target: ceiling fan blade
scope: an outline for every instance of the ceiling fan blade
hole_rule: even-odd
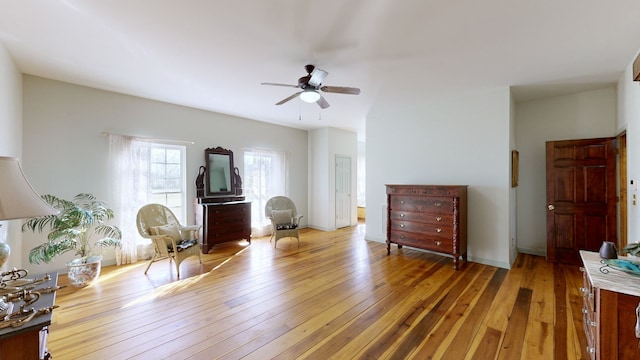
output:
[[[329,73],[319,68],[314,68],[314,69],[311,74],[311,78],[309,79],[308,84],[312,86],[317,88],[322,82],[326,77]]]
[[[279,86],[287,87],[298,88],[298,86],[296,85],[285,84],[275,83],[264,82],[260,84],[262,85]]]
[[[319,89],[325,92],[334,93],[349,94],[356,95],[360,94],[360,89],[358,88],[349,87],[327,86],[323,86]]]
[[[316,103],[323,109],[325,109],[329,107],[330,106],[329,104],[324,97],[320,96],[320,97]]]
[[[277,105],[281,105],[297,97],[303,91],[295,93],[294,94],[282,100],[275,104]]]

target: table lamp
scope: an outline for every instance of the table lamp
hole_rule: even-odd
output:
[[[59,212],[44,201],[36,191],[32,187],[25,176],[17,158],[0,156],[0,221],[5,220],[10,220],[27,218],[58,214]],[[8,259],[10,252],[10,246],[5,242],[0,242],[0,269]]]

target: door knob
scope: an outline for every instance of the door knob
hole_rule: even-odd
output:
[[[551,211],[555,210],[555,206],[551,204],[549,205],[548,206],[548,210]]]

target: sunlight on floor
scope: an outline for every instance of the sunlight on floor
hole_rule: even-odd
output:
[[[211,271],[214,271],[220,268],[229,262],[234,259],[234,257],[241,255],[243,252],[249,248],[248,244],[246,247],[232,255],[220,264],[214,267]]]
[[[210,271],[181,280],[175,280],[170,283],[159,286],[149,293],[134,300],[122,306],[122,308],[126,308],[154,301],[155,300],[172,294],[180,291],[187,290],[202,280],[203,278],[220,269],[232,261],[239,256],[249,248],[250,248],[249,243],[245,244],[242,244],[242,249],[236,252],[231,254],[219,264],[213,267]],[[130,269],[136,269],[141,266],[146,264],[146,262],[138,266],[137,264],[120,270],[115,270],[105,275],[110,275],[114,277],[120,274],[126,273]]]
[[[117,270],[111,270],[106,273],[101,273],[97,280],[92,284],[90,286],[108,282],[112,279],[118,277],[123,274],[129,272],[134,271],[139,271],[139,268],[146,264],[146,262],[140,262],[140,261],[133,264],[129,264],[122,266],[117,266]]]
[[[204,274],[193,276],[183,280],[178,280],[168,284],[159,287],[155,289],[150,293],[144,296],[142,296],[122,306],[122,308],[126,308],[145,303],[153,301],[155,299],[163,297],[182,290],[187,289],[202,280],[202,278],[208,275],[210,273],[204,273]]]

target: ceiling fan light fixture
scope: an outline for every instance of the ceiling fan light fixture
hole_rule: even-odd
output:
[[[299,95],[301,100],[308,103],[313,103],[317,102],[320,98],[320,94],[316,91],[312,89],[309,89],[304,91]]]

